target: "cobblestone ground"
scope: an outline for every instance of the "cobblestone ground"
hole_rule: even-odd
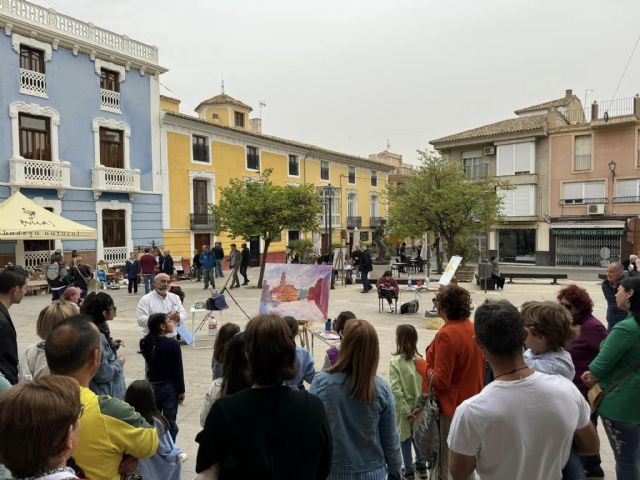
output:
[[[351,310],[360,318],[368,319],[376,328],[380,337],[381,359],[378,372],[383,378],[388,379],[388,364],[395,347],[395,328],[400,323],[412,323],[419,331],[419,349],[423,352],[436,333],[426,329],[423,313],[427,305],[431,305],[432,294],[418,294],[405,290],[401,292],[400,303],[416,298],[420,299],[420,314],[402,316],[379,313],[376,291],[361,295],[359,286],[337,286],[330,294],[329,314],[333,319],[341,310]],[[199,416],[202,400],[211,380],[211,358],[212,352],[211,348],[195,349],[189,346],[182,346],[186,385],[186,400],[177,413],[180,430],[177,443],[190,455],[183,468],[184,478],[190,480],[194,475],[197,446],[194,439],[200,429]],[[128,296],[126,288],[110,291],[118,308],[118,315],[110,325],[113,337],[124,340],[126,357],[125,374],[127,384],[134,380],[144,378],[144,359],[136,352],[141,333],[135,318],[136,307],[140,296]],[[518,306],[526,300],[554,300],[560,286],[540,281],[536,283],[506,284],[504,291],[485,293],[474,285],[467,283],[460,284],[470,290],[475,305],[482,303],[485,298],[509,300]],[[24,297],[21,304],[12,306],[11,314],[16,324],[20,351],[38,340],[35,331],[37,313],[51,300],[49,295]],[[250,287],[231,290],[234,298],[250,317],[257,314],[259,306],[259,289]],[[577,283],[588,290],[595,304],[595,316],[604,320],[606,307],[599,285],[596,281],[582,281]],[[186,293],[185,305],[188,312],[191,304],[204,300],[209,296],[200,283],[181,281],[180,285]],[[606,478],[615,479],[613,456],[604,432],[600,426],[601,451]],[[222,322],[237,322],[242,328],[248,320],[231,298],[226,295],[230,308],[223,313]],[[317,365],[321,365],[324,357],[325,346],[316,341],[313,354]],[[258,269],[250,269],[249,276],[255,282]],[[316,325],[314,329],[322,329],[324,325]],[[191,327],[191,316],[188,323]]]

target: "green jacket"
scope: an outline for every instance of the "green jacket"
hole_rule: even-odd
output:
[[[416,409],[420,398],[423,379],[417,371],[413,360],[406,360],[402,355],[395,355],[390,362],[389,379],[396,406],[396,424],[401,442],[413,436],[413,423],[406,418]]]
[[[601,344],[599,353],[589,366],[589,370],[598,380],[602,389],[605,390],[614,383],[635,365],[640,364],[640,327],[634,317],[630,316],[616,324],[605,340]],[[640,422],[640,409],[636,406],[640,395],[640,368],[638,368],[615,388],[605,396],[598,410],[601,415],[611,420],[626,422]]]

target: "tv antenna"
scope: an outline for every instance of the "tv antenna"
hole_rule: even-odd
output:
[[[221,93],[223,94],[225,93],[224,82],[224,76],[222,73],[221,78]]]
[[[259,103],[259,115],[262,120],[262,109],[267,106],[266,102],[264,100],[260,100]]]

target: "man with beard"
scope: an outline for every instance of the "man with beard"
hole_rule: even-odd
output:
[[[151,314],[158,313],[166,313],[169,318],[173,320],[177,327],[180,323],[187,320],[187,314],[178,296],[169,292],[171,280],[167,274],[162,273],[155,276],[154,283],[154,290],[143,296],[140,300],[137,309],[138,324],[143,330],[143,336],[149,332],[147,325],[148,319]],[[166,336],[170,337],[175,337],[177,333],[177,329]]]

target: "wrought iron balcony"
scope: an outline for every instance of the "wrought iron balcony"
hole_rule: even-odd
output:
[[[370,227],[376,227],[380,225],[382,220],[384,220],[384,218],[382,217],[370,217]]]
[[[190,230],[195,231],[210,231],[214,229],[215,223],[213,214],[205,213],[191,213],[190,216]]]
[[[574,205],[595,204],[605,204],[609,203],[607,198],[572,198],[570,199],[561,199],[560,202],[561,205]]]
[[[362,220],[360,216],[348,216],[347,219],[347,228],[361,228],[362,224]]]
[[[92,180],[94,195],[97,199],[103,192],[120,192],[132,194],[140,192],[140,169],[135,169],[113,168],[100,165],[92,168]]]
[[[621,196],[617,197],[613,197],[613,203],[619,204],[630,203],[640,203],[640,196]]]

